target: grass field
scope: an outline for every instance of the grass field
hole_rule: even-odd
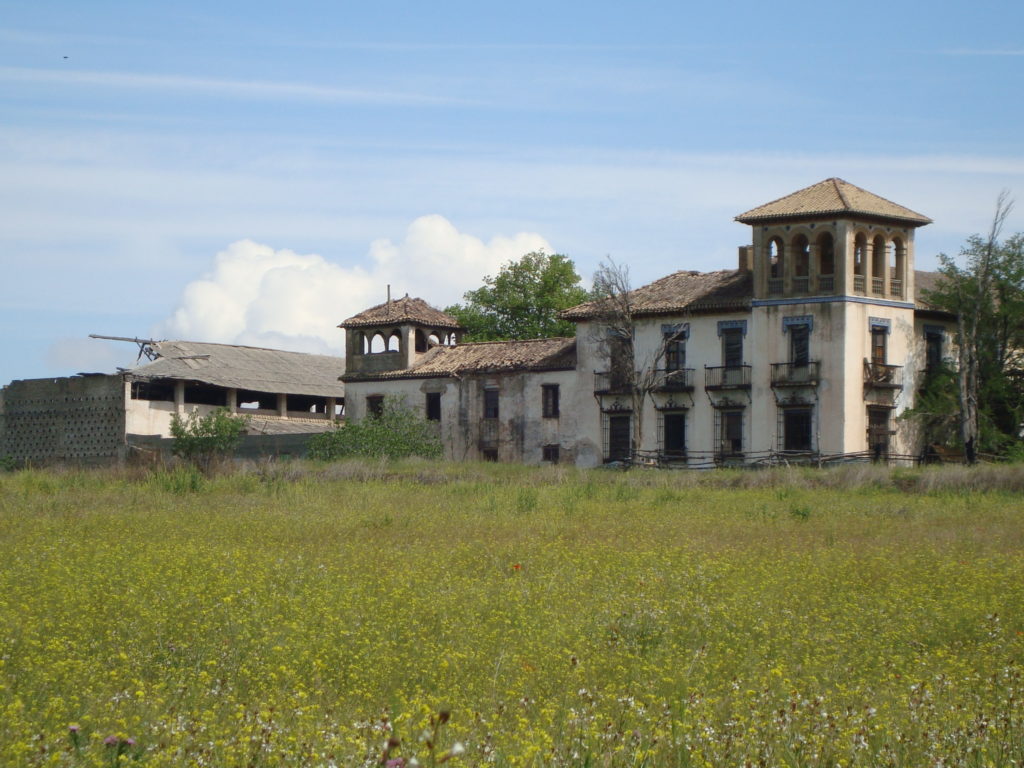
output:
[[[1024,762],[1024,469],[903,472],[857,467],[828,472],[714,473],[613,472],[470,465],[264,466],[210,481],[190,473],[0,473],[0,766],[322,766],[375,765],[389,759],[393,766],[442,762],[457,743],[451,765],[846,766],[1009,766]]]

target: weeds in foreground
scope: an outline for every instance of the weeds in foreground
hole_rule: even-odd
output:
[[[1010,765],[1024,760],[1024,565],[1024,523],[1012,473],[991,475],[992,490],[970,489],[971,475],[883,474],[877,469],[706,474],[642,472],[612,473],[412,462],[397,464],[249,464],[233,474],[27,471],[0,475],[0,764],[29,766],[192,765],[413,766],[455,762],[466,765],[778,765],[829,766]]]

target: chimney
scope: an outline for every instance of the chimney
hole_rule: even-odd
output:
[[[754,249],[753,245],[746,245],[738,247],[738,268],[740,271],[749,272],[753,270],[754,254]]]

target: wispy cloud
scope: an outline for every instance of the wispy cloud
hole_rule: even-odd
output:
[[[314,84],[252,80],[229,80],[225,79],[152,74],[34,68],[0,67],[0,82],[66,85],[90,85],[100,87],[132,89],[153,89],[187,91],[262,100],[290,99],[308,101],[339,103],[413,105],[424,106],[467,102],[457,99],[417,93],[371,89],[349,88]]]
[[[941,51],[944,55],[955,56],[982,56],[1005,57],[1015,57],[1024,56],[1024,49],[949,49]]]

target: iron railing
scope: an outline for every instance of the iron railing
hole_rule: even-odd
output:
[[[827,276],[819,276],[818,281],[819,291],[822,293],[832,293],[834,290],[834,276],[831,275]]]
[[[884,286],[885,280],[881,277],[872,277],[872,293],[879,296],[884,295]]]
[[[709,390],[722,389],[749,389],[751,385],[751,365],[739,365],[737,366],[727,366],[705,367],[705,388]]]
[[[854,276],[854,290],[861,293],[865,292],[866,280],[865,276],[856,274]]]
[[[632,392],[634,387],[634,381],[630,376],[628,371],[616,370],[611,371],[594,372],[594,392],[597,394],[628,394]]]
[[[820,361],[807,361],[802,363],[777,363],[771,364],[771,384],[776,387],[793,386],[805,386],[818,384],[820,374]]]
[[[655,390],[665,392],[679,392],[692,391],[694,388],[693,379],[694,369],[688,368],[681,369],[660,369],[656,371],[656,377]]]
[[[794,293],[808,293],[810,285],[810,278],[806,276],[797,276],[792,278],[792,289]]]
[[[864,384],[866,388],[899,389],[903,388],[903,367],[870,362],[864,362]]]
[[[903,280],[893,279],[890,282],[890,291],[893,296],[898,297],[903,297]]]

